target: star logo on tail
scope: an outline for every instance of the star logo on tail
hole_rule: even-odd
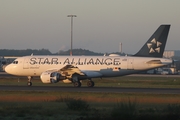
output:
[[[150,43],[147,43],[147,47],[149,48],[149,53],[160,53],[160,47],[162,44],[162,43],[158,41],[154,38],[155,39],[152,39]]]

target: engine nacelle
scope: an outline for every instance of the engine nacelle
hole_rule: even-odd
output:
[[[64,75],[63,77],[60,73],[56,72],[52,72],[46,71],[47,72],[43,72],[40,77],[41,81],[44,83],[56,83],[60,81],[61,80],[62,80],[66,79]]]

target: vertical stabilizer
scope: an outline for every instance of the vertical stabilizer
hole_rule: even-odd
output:
[[[163,57],[163,55],[167,39],[170,27],[170,25],[161,25],[154,33],[144,45],[144,46],[139,50],[140,51],[133,56],[146,57]]]

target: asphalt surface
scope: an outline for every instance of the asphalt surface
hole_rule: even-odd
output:
[[[30,86],[32,87],[26,86],[22,86],[6,85],[0,85],[0,91],[57,91],[62,92],[60,91],[69,92],[92,92],[109,93],[145,93],[162,94],[180,94],[180,89],[178,88],[147,88],[128,88],[112,87],[92,87],[94,88],[83,87],[79,88],[71,87],[48,86]]]
[[[76,88],[72,86],[73,87],[57,86],[29,86],[31,87],[24,85],[26,86],[10,85],[0,85],[0,91],[59,91],[59,92],[63,91],[70,92],[95,92],[112,93],[144,93],[161,94],[180,94],[180,88],[131,88],[113,87],[96,87],[96,86],[92,88],[86,87],[84,87]],[[3,72],[0,72],[0,76],[7,77],[14,77]],[[178,76],[179,78],[179,75]]]
[[[180,77],[180,75],[167,75],[153,74],[132,74],[130,75],[126,75],[129,76],[136,76],[149,77]],[[13,75],[8,74],[5,72],[0,72],[0,77],[18,77]],[[24,76],[24,77],[28,78],[25,76]]]

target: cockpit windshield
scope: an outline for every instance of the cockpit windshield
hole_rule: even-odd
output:
[[[16,60],[11,63],[13,64],[18,64],[18,60],[17,62]]]

